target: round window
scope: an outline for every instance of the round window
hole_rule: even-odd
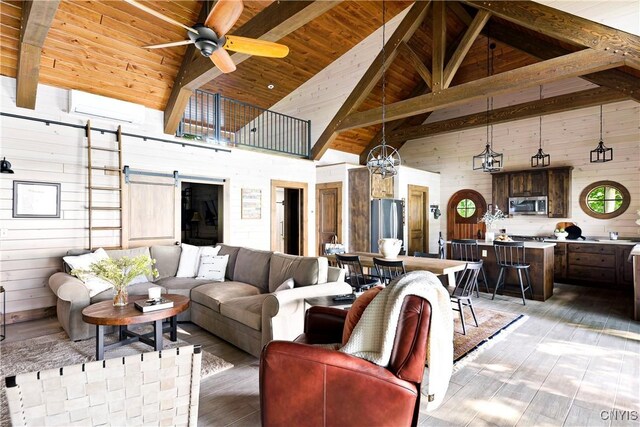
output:
[[[580,205],[584,212],[595,218],[604,219],[614,218],[625,212],[630,203],[630,194],[626,188],[621,184],[611,181],[598,181],[587,186],[582,192],[580,196]]]
[[[462,199],[457,205],[456,210],[459,215],[463,218],[470,218],[475,214],[476,210],[476,205],[472,200],[468,199]]]

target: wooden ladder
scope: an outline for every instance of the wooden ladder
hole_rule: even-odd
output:
[[[110,148],[96,147],[92,146],[91,131],[91,124],[88,120],[86,126],[86,131],[88,154],[88,207],[88,222],[89,250],[94,250],[94,239],[93,233],[97,231],[115,230],[119,231],[120,239],[120,245],[106,249],[117,249],[123,247],[123,212],[124,196],[123,191],[124,181],[122,151],[122,135],[121,126],[118,126],[116,136],[117,148]],[[94,226],[93,211],[119,211],[119,226]],[[93,165],[92,154],[93,151],[98,151],[118,153],[118,167],[104,166],[97,167]],[[118,187],[102,186],[93,186],[93,177],[94,171],[108,172],[106,171],[118,172]],[[94,191],[107,192],[119,192],[119,206],[93,206]]]

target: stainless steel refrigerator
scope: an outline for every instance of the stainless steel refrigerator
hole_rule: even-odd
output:
[[[371,225],[370,230],[371,252],[375,253],[379,252],[378,240],[382,238],[395,238],[403,241],[402,248],[400,254],[405,254],[405,241],[403,233],[404,225],[404,204],[403,200],[397,199],[373,199],[371,202]]]

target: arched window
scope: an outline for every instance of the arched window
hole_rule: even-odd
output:
[[[622,184],[612,181],[598,181],[587,186],[582,192],[580,196],[580,206],[586,214],[592,217],[600,219],[608,219],[616,217],[625,212],[630,203],[630,193]]]
[[[468,199],[463,199],[457,204],[456,209],[457,213],[463,218],[471,218],[475,214],[476,210],[476,205],[472,200]]]

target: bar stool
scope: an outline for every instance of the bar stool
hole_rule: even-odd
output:
[[[477,241],[473,239],[453,239],[451,242],[451,249],[452,259],[470,262],[477,262],[481,261],[481,257],[479,255],[479,249]],[[484,266],[481,266],[482,280],[485,285],[486,292],[490,293],[488,282]],[[475,288],[476,296],[479,296],[479,291],[478,284],[476,281]]]
[[[454,305],[452,309],[459,312],[463,332],[463,335],[466,335],[466,329],[464,315],[464,307],[469,307],[473,317],[476,327],[478,327],[478,323],[471,297],[475,288],[477,287],[477,281],[479,273],[482,268],[482,261],[473,263],[471,262],[466,265],[465,270],[458,274],[456,286],[450,296],[451,302],[457,305],[457,309]]]
[[[365,275],[358,255],[353,255],[335,254],[337,264],[339,268],[346,269],[345,282],[351,285],[355,292],[360,292],[366,290],[376,285],[380,284],[380,280],[370,275]]]
[[[494,247],[497,265],[500,269],[497,281],[494,290],[492,299],[494,299],[497,291],[499,287],[505,288],[505,269],[514,269],[517,271],[519,284],[523,301],[523,305],[526,305],[525,296],[525,291],[529,290],[533,299],[533,294],[529,272],[530,265],[526,262],[524,242],[504,242],[494,241]],[[524,286],[522,274],[523,270],[527,285],[526,287]]]
[[[385,286],[389,284],[394,278],[401,275],[406,274],[404,263],[402,260],[387,260],[373,257],[373,261],[377,274],[381,281]]]

